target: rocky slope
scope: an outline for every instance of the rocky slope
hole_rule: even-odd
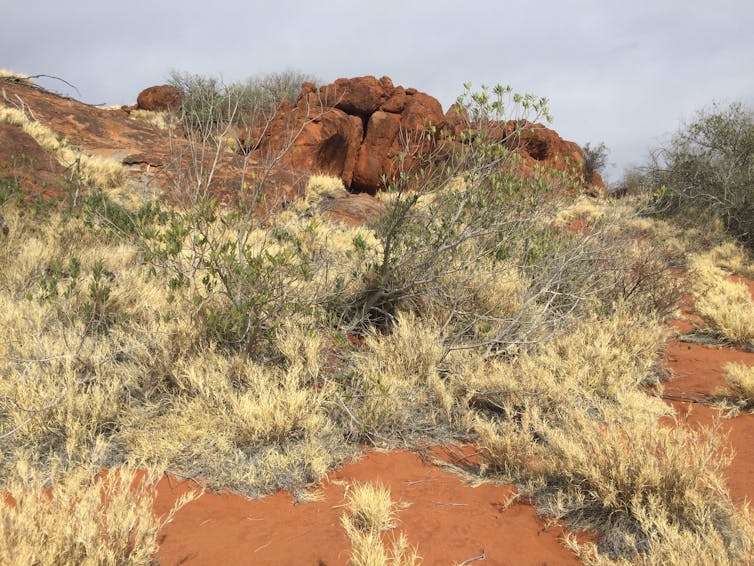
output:
[[[411,169],[415,156],[409,153],[402,162],[398,156],[412,139],[414,151],[432,150],[465,127],[465,117],[452,108],[445,114],[438,100],[413,88],[395,87],[389,77],[340,79],[319,88],[305,82],[295,105],[284,102],[272,117],[243,131],[236,131],[237,150],[223,149],[211,180],[205,179],[208,191],[222,199],[232,199],[238,192],[245,167],[260,165],[271,173],[265,187],[268,206],[284,203],[296,197],[311,172],[339,176],[351,192],[374,194],[382,187],[384,179],[394,178],[401,169]],[[0,108],[23,113],[31,123],[46,127],[53,136],[81,154],[102,157],[123,168],[129,190],[136,194],[157,193],[169,199],[186,180],[186,172],[196,165],[196,154],[180,128],[162,129],[137,118],[134,109],[155,111],[174,109],[180,104],[180,92],[164,85],[143,90],[135,106],[107,109],[90,106],[36,87],[22,80],[6,77],[0,79]],[[23,187],[52,194],[63,191],[75,165],[51,154],[50,147],[7,119],[0,119],[0,162],[6,169],[4,176],[16,175]],[[556,132],[538,124],[528,124],[516,146],[523,159],[522,175],[538,163],[564,170],[582,165],[583,155],[577,144],[562,139]],[[584,183],[585,191],[600,192],[605,188],[598,177]],[[500,143],[504,143],[511,124],[499,124]],[[211,163],[214,155],[206,155],[205,167]],[[33,167],[23,166],[23,161],[34,163]],[[347,209],[347,198],[340,205]]]

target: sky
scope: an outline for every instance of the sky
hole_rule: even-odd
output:
[[[554,128],[563,137],[581,144],[604,142],[610,151],[607,178],[618,182],[625,167],[645,163],[650,150],[664,143],[702,108],[738,101],[754,106],[754,0],[540,0],[536,2],[495,0],[338,0],[300,1],[206,0],[113,2],[106,0],[1,0],[0,67],[28,74],[53,75],[73,84],[77,91],[57,80],[38,79],[39,84],[91,104],[132,104],[143,87],[165,83],[172,70],[221,77],[225,82],[241,81],[253,75],[292,68],[317,76],[324,83],[343,77],[370,75],[391,77],[396,85],[416,88],[436,97],[446,110],[469,81],[474,86],[508,84],[516,91],[549,98]]]

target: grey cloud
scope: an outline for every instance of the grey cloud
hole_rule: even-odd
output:
[[[416,87],[437,97],[446,108],[461,91],[463,82],[511,84],[515,89],[549,97],[559,133],[580,143],[606,141],[618,166],[610,174],[617,179],[620,167],[643,159],[648,148],[703,106],[716,99],[754,101],[754,78],[749,69],[754,53],[750,32],[754,24],[754,4],[748,0],[636,0],[630,4],[613,0],[542,1],[535,3],[484,0],[462,3],[443,0],[384,0],[378,4],[364,0],[245,2],[234,0],[167,2],[135,0],[125,4],[96,1],[14,1],[4,8],[3,32],[0,36],[1,65],[17,71],[58,75],[79,87],[83,101],[108,104],[130,103],[144,86],[164,82],[171,69],[218,75],[230,81],[291,66],[312,73],[327,81],[343,76],[389,74],[397,84]],[[74,95],[64,84],[47,81],[46,86]]]

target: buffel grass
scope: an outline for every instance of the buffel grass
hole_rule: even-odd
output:
[[[13,480],[5,486],[6,493],[0,501],[0,533],[3,543],[0,547],[0,562],[11,566],[95,565],[99,566],[146,565],[153,564],[158,547],[157,536],[159,529],[170,520],[181,507],[197,496],[193,493],[182,496],[164,518],[156,516],[153,510],[155,495],[154,485],[161,475],[155,471],[137,473],[133,470],[122,468],[111,469],[106,476],[93,476],[90,470],[73,471],[53,478],[53,483],[46,483],[40,474],[19,464]]]
[[[726,379],[729,387],[732,391],[734,397],[740,401],[746,409],[754,409],[754,366],[748,366],[741,364],[728,364],[725,368]]]
[[[364,483],[351,486],[347,493],[347,509],[341,518],[341,523],[352,545],[350,563],[354,566],[412,566],[420,564],[421,560],[416,549],[409,546],[404,534],[400,533],[397,538],[392,537],[392,542],[385,544],[382,533],[393,529],[397,526],[396,519],[396,503],[392,501],[389,489],[379,484]]]
[[[79,471],[138,466],[160,467],[216,487],[256,497],[279,488],[297,489],[315,482],[365,443],[387,447],[463,438],[478,442],[486,463],[483,477],[512,480],[546,513],[602,533],[598,546],[578,548],[586,559],[661,564],[687,552],[689,563],[746,563],[752,540],[748,514],[732,505],[720,479],[727,459],[724,442],[713,431],[695,432],[656,424],[670,410],[652,393],[661,376],[655,364],[666,336],[659,325],[654,288],[662,279],[642,279],[643,293],[604,292],[598,287],[575,306],[552,314],[552,304],[574,292],[575,279],[541,292],[539,274],[517,256],[454,267],[436,288],[455,298],[458,312],[485,312],[464,330],[463,341],[450,342],[449,303],[422,297],[394,313],[392,327],[354,336],[333,306],[363,291],[382,249],[373,228],[347,228],[320,218],[315,206],[292,207],[248,233],[252,260],[270,254],[302,262],[298,276],[280,279],[272,293],[302,307],[292,311],[271,309],[262,351],[231,349],[208,333],[202,310],[218,298],[222,278],[210,267],[196,267],[187,245],[170,264],[145,263],[144,235],[107,230],[108,223],[75,211],[26,215],[10,201],[1,208],[9,233],[0,240],[0,365],[0,486],[15,494],[20,464],[57,485],[94,489]],[[344,526],[352,543],[354,564],[415,564],[419,560],[404,538],[382,530],[395,522],[395,506],[377,485],[352,489]],[[221,208],[214,223],[180,235],[188,242],[202,235],[233,243],[234,234]],[[499,333],[503,324],[509,342],[503,350],[476,345]],[[313,180],[311,204],[337,182]],[[21,528],[22,518],[6,509],[8,528]],[[629,265],[646,250],[623,246]],[[608,223],[615,210],[591,213],[597,223]],[[175,271],[194,276],[190,285],[174,283]],[[170,223],[152,229],[167,242]],[[244,290],[259,290],[257,279]],[[64,510],[65,500],[49,499]]]
[[[725,272],[714,265],[708,257],[696,257],[691,264],[698,279],[694,293],[696,311],[705,321],[708,331],[728,342],[740,346],[750,348],[754,347],[754,302],[747,286],[743,283],[730,280]]]

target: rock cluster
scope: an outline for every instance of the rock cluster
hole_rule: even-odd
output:
[[[413,155],[404,151],[410,145],[418,154],[429,144],[460,133],[468,127],[468,119],[453,106],[445,115],[437,99],[415,89],[394,85],[390,78],[367,76],[340,80],[318,88],[310,83],[305,83],[295,105],[284,103],[269,122],[254,124],[240,135],[242,147],[259,159],[282,156],[285,165],[296,169],[339,176],[351,191],[375,194],[387,180],[395,178],[401,170],[410,170],[413,164]],[[564,140],[555,132],[539,124],[526,124],[516,142],[516,148],[523,158],[522,174],[526,174],[537,163],[544,163],[559,169],[579,168],[583,163],[583,154],[577,144]],[[499,130],[499,140],[506,139],[506,131],[522,125],[507,122],[494,124],[490,131]],[[599,179],[589,180],[599,183],[598,191],[604,188]]]

